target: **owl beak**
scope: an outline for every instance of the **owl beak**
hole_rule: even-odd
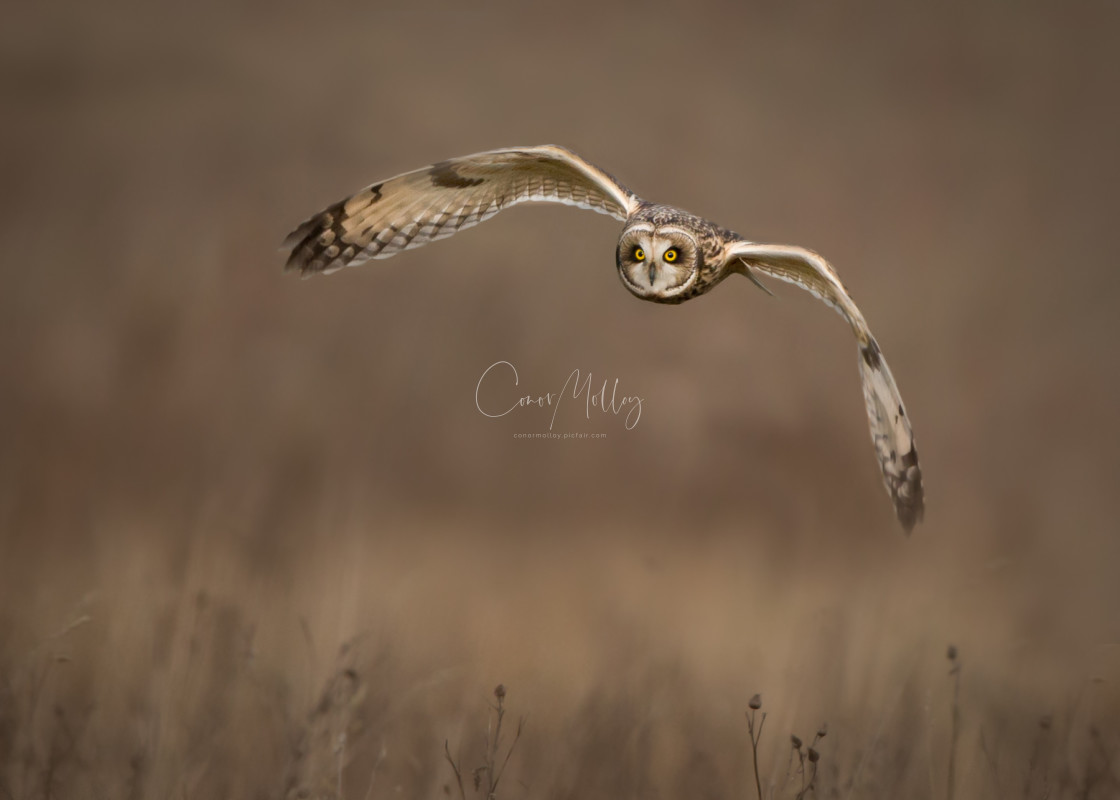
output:
[[[654,263],[650,263],[648,274],[650,286],[653,286],[656,275],[656,267]]]

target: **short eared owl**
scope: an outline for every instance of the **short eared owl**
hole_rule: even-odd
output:
[[[602,170],[560,146],[538,146],[490,151],[445,161],[374,184],[314,215],[289,235],[284,246],[291,249],[286,268],[308,274],[330,272],[371,259],[385,258],[448,236],[486,220],[505,208],[527,201],[555,202],[593,210],[625,222],[615,256],[622,284],[640,299],[663,303],[679,303],[704,293],[731,274],[742,274],[764,289],[757,276],[765,275],[800,286],[838,311],[851,327],[859,348],[858,363],[874,447],[899,521],[908,532],[922,517],[924,508],[922,479],[909,418],[890,370],[864,318],[830,265],[814,252],[795,246],[757,243],[675,207],[646,202]]]

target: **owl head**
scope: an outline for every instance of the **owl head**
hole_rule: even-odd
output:
[[[631,293],[640,298],[656,302],[677,302],[696,282],[702,263],[702,256],[698,241],[692,233],[679,226],[656,226],[647,222],[641,222],[626,228],[620,238],[616,255],[616,262],[622,282]]]

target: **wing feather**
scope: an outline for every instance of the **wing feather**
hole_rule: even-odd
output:
[[[863,316],[829,263],[813,252],[804,248],[737,241],[730,243],[725,252],[730,261],[739,260],[738,271],[753,277],[752,273],[761,273],[799,286],[834,308],[850,325],[859,345],[859,367],[872,440],[882,471],[885,485],[895,507],[897,518],[908,533],[924,515],[924,489],[911,424],[895,381],[884,357]]]
[[[370,259],[385,258],[448,236],[483,222],[504,209],[523,202],[556,202],[591,210],[625,220],[641,201],[609,174],[561,147],[547,145],[485,152],[441,162],[371,185],[318,213],[297,227],[285,240],[284,247],[292,249],[285,268],[305,273],[327,273]]]

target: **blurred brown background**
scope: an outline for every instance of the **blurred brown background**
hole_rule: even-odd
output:
[[[789,733],[830,721],[817,790],[839,796],[944,796],[951,754],[960,796],[1120,792],[1120,547],[1114,508],[1120,470],[1116,224],[1120,178],[1119,11],[1104,4],[982,3],[903,11],[893,3],[525,7],[199,3],[187,5],[49,3],[12,8],[0,33],[0,206],[0,796],[437,796],[453,775],[442,759],[444,739],[471,769],[482,746],[490,687],[507,682],[511,712],[530,714],[503,795],[754,796],[742,710],[757,690],[770,714],[761,770],[783,797]],[[638,303],[621,288],[612,263],[618,223],[564,207],[520,207],[447,242],[308,282],[281,273],[280,240],[300,219],[369,182],[445,158],[505,145],[560,143],[611,171],[641,195],[698,212],[755,239],[809,245],[835,264],[881,341],[914,421],[928,488],[927,520],[907,540],[898,531],[869,445],[850,332],[830,310],[785,284],[772,300],[741,280],[680,308]],[[562,405],[555,430],[607,433],[594,441],[518,441],[513,434],[547,430],[548,411],[485,419],[473,401],[481,372],[500,359],[516,364],[525,392],[557,391],[574,368],[645,398],[638,426]],[[953,748],[946,644],[960,647],[962,730]]]

